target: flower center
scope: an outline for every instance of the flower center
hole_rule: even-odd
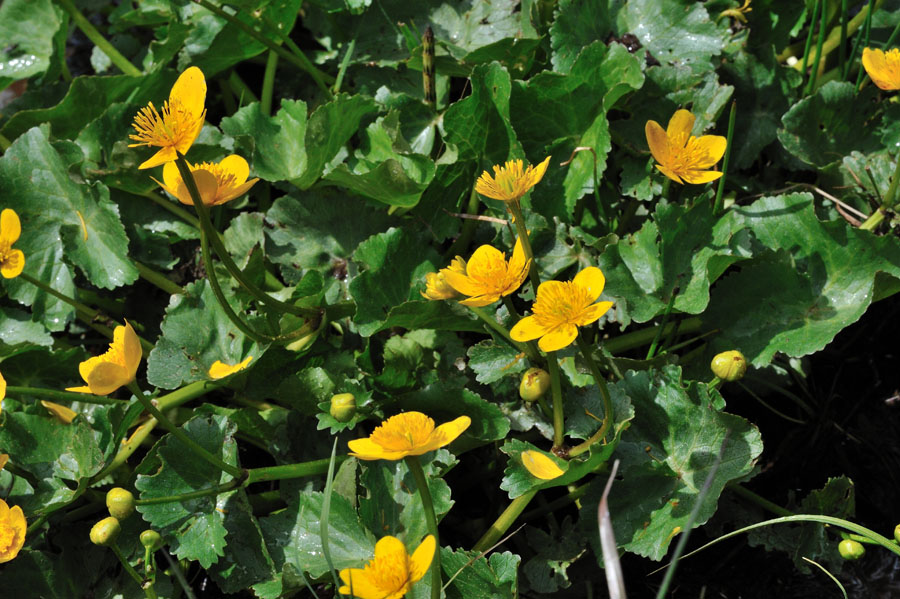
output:
[[[409,571],[409,557],[405,553],[385,555],[370,561],[364,568],[374,586],[383,591],[385,597],[398,593],[403,594],[408,590],[410,578]]]
[[[434,430],[434,420],[420,413],[403,413],[391,417],[375,428],[370,437],[372,441],[388,450],[395,451],[402,451],[424,446],[429,440]]]
[[[521,160],[515,160],[507,163],[506,167],[494,167],[496,184],[506,193],[512,196],[519,196],[523,194],[525,190],[522,190],[523,174],[522,168],[523,164]]]
[[[0,238],[0,265],[4,266],[13,267],[17,266],[18,254],[12,251],[10,242]]]
[[[493,256],[473,269],[471,263],[467,269],[467,277],[468,276],[480,285],[487,289],[496,290],[504,290],[507,284],[508,266],[503,256]],[[468,270],[474,270],[469,273]]]
[[[134,121],[133,126],[137,133],[128,136],[139,143],[132,145],[141,145],[167,147],[177,145],[184,137],[192,132],[196,125],[197,118],[185,108],[179,100],[173,99],[164,103],[161,115],[151,102],[140,110]]]
[[[707,149],[698,145],[696,136],[679,135],[671,139],[669,143],[670,163],[668,167],[676,173],[700,169],[699,165],[703,165],[714,162],[711,158]]]
[[[593,302],[587,288],[577,285],[572,280],[561,284],[539,289],[538,297],[533,306],[532,313],[537,322],[545,328],[551,328],[564,324],[579,324],[583,313]]]

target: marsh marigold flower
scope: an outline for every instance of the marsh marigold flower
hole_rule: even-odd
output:
[[[461,257],[457,256],[451,263],[449,267],[441,269],[436,273],[426,273],[425,278],[426,288],[424,292],[420,292],[425,299],[432,300],[442,300],[451,299],[458,297],[459,293],[446,281],[446,272],[450,271],[464,275],[466,271],[466,262]]]
[[[862,63],[867,73],[874,83],[882,90],[891,91],[900,89],[900,50],[895,48],[885,52],[879,49],[864,48],[862,56]]]
[[[22,509],[18,506],[13,506],[11,509],[4,500],[0,499],[0,563],[8,562],[16,557],[24,544],[26,529],[26,521]]]
[[[41,404],[62,424],[70,424],[78,414],[75,411],[65,406],[45,400],[41,400]]]
[[[189,165],[203,203],[207,206],[219,205],[241,196],[249,190],[258,180],[258,177],[248,181],[249,166],[245,159],[237,155],[229,155],[218,163],[202,163]],[[193,201],[177,167],[174,162],[167,162],[163,169],[163,183],[156,181],[166,191],[184,204],[193,205]]]
[[[539,285],[536,298],[532,308],[532,315],[521,319],[510,331],[511,337],[517,341],[529,341],[539,338],[538,346],[546,352],[562,349],[574,341],[578,333],[577,328],[593,323],[609,310],[613,303],[608,301],[595,303],[602,293],[605,283],[605,278],[601,270],[595,267],[587,267],[576,275],[573,281],[564,282],[556,281],[547,281]]]
[[[412,411],[398,414],[389,418],[376,428],[369,437],[349,441],[350,455],[363,460],[399,460],[407,456],[418,456],[445,446],[455,440],[471,423],[469,416],[461,416],[452,421],[436,427],[433,420],[421,412]]]
[[[136,134],[132,134],[128,137],[136,142],[128,147],[149,146],[162,148],[137,168],[142,169],[152,168],[176,160],[177,152],[186,153],[201,131],[205,118],[205,99],[207,88],[203,72],[198,67],[190,67],[180,75],[171,89],[168,101],[164,103],[160,114],[151,102],[136,115],[133,124]]]
[[[130,323],[126,322],[125,326],[117,326],[114,330],[114,338],[107,352],[99,356],[93,357],[80,363],[79,371],[87,386],[67,388],[68,391],[106,395],[127,384],[135,379],[137,369],[142,355],[141,348],[138,338]]]
[[[214,379],[220,379],[245,369],[254,357],[249,355],[246,359],[234,365],[229,365],[217,360],[213,363],[208,372],[209,376]]]
[[[436,541],[433,535],[427,535],[415,551],[410,555],[402,541],[392,536],[383,537],[375,545],[374,557],[362,568],[347,568],[340,571],[339,575],[343,584],[338,591],[341,595],[350,595],[362,599],[401,599],[410,589],[413,584],[423,577],[428,570],[435,554]]]
[[[494,177],[490,176],[487,171],[483,171],[476,183],[475,190],[479,193],[490,198],[505,201],[514,201],[518,200],[541,180],[545,173],[549,163],[549,155],[545,160],[536,166],[529,165],[523,172],[523,163],[521,159],[507,161],[504,166],[493,165]]]
[[[476,249],[472,256],[465,264],[465,272],[460,272],[456,269],[443,269],[444,280],[458,292],[469,297],[459,303],[475,307],[485,306],[495,302],[502,297],[514,293],[522,284],[528,275],[532,260],[526,260],[521,241],[517,240],[508,263],[503,253],[489,245],[483,245]]]
[[[18,239],[21,233],[21,227],[19,217],[15,211],[7,208],[0,211],[0,273],[5,278],[15,278],[23,271],[25,260],[24,253],[20,250],[11,247]]]
[[[532,450],[522,451],[520,455],[523,464],[530,474],[542,480],[551,480],[557,478],[565,473],[551,458],[541,452]]]
[[[652,155],[657,163],[656,167],[671,180],[680,183],[684,182],[698,184],[714,181],[722,176],[722,172],[709,170],[723,157],[728,142],[724,136],[706,135],[698,138],[690,135],[696,118],[687,110],[679,109],[671,118],[665,131],[656,121],[651,120],[646,123],[645,130],[647,141]]]

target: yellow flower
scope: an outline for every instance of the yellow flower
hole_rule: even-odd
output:
[[[247,181],[249,174],[249,166],[245,159],[237,155],[229,155],[218,163],[204,163],[189,165],[204,205],[209,206],[219,205],[241,196],[245,193],[257,182],[258,178]],[[175,163],[167,162],[163,170],[163,183],[156,181],[166,191],[184,204],[193,205],[192,199]]]
[[[512,294],[520,287],[528,275],[532,260],[526,260],[521,241],[517,240],[508,263],[503,253],[489,245],[483,245],[476,249],[469,261],[465,263],[465,272],[460,272],[455,269],[443,269],[444,279],[449,285],[462,294],[470,297],[460,302],[465,305],[480,307],[496,302],[500,297]]]
[[[532,315],[521,319],[510,331],[511,337],[517,341],[528,341],[539,338],[539,347],[546,352],[562,349],[574,341],[577,335],[577,327],[585,326],[594,322],[610,309],[613,303],[608,301],[595,303],[601,294],[605,284],[605,278],[601,270],[595,267],[587,267],[576,275],[572,282],[546,281],[538,287],[537,296],[532,308]]]
[[[425,299],[432,300],[438,300],[453,299],[459,295],[457,291],[446,281],[446,272],[450,271],[464,275],[466,271],[466,263],[461,257],[457,256],[451,263],[449,267],[440,270],[436,273],[427,273],[425,276],[426,284],[426,288],[424,292],[420,292]]]
[[[862,63],[867,73],[872,80],[880,89],[890,91],[900,89],[900,50],[895,48],[885,52],[879,49],[864,48],[862,56]]]
[[[45,400],[41,400],[41,404],[60,422],[64,424],[70,424],[78,414],[68,407]]]
[[[418,456],[445,446],[451,443],[472,423],[468,416],[461,416],[452,421],[436,427],[433,420],[421,412],[412,411],[395,415],[389,418],[376,428],[369,437],[349,441],[350,455],[363,460],[399,460],[407,456]]]
[[[22,510],[18,505],[10,508],[4,500],[0,499],[0,563],[8,562],[16,557],[24,544],[26,529],[26,520]]]
[[[362,568],[348,568],[340,570],[339,575],[343,584],[338,591],[341,595],[350,595],[362,599],[401,599],[410,590],[411,586],[426,574],[435,555],[436,543],[434,536],[428,534],[413,553],[409,555],[403,542],[392,536],[383,537],[375,545],[374,557]]]
[[[253,356],[248,356],[246,359],[235,365],[229,365],[217,360],[213,363],[208,372],[209,376],[214,379],[221,379],[240,371],[246,368],[253,358]]]
[[[2,413],[2,404],[6,394],[7,383],[1,373],[0,375],[0,413]]]
[[[127,384],[135,379],[137,369],[142,355],[140,343],[136,334],[127,320],[125,326],[117,326],[114,330],[114,337],[108,351],[102,355],[93,357],[80,363],[79,371],[87,386],[67,388],[68,391],[106,395]]]
[[[665,131],[656,121],[651,120],[646,123],[645,130],[648,144],[653,157],[657,163],[656,167],[671,180],[680,183],[685,182],[699,184],[714,181],[722,176],[722,172],[708,170],[716,164],[725,153],[727,142],[726,137],[711,135],[702,136],[698,138],[690,135],[696,118],[687,110],[679,109],[671,118]]]
[[[0,454],[0,471],[2,471],[9,459],[9,455],[7,454]]]
[[[161,115],[151,102],[136,115],[132,126],[138,133],[128,136],[136,142],[128,147],[147,146],[161,147],[159,151],[137,168],[142,169],[152,168],[176,160],[176,152],[186,153],[196,139],[202,129],[206,112],[205,108],[206,84],[203,72],[198,67],[190,67],[180,75],[171,89],[168,101],[164,103]]]
[[[21,250],[11,248],[12,244],[17,241],[21,233],[21,227],[19,217],[15,211],[7,208],[0,211],[0,273],[5,278],[13,278],[18,276],[24,268],[25,258]]]
[[[544,161],[536,166],[529,165],[523,172],[523,163],[521,159],[507,161],[503,167],[497,165],[493,166],[494,176],[490,176],[487,171],[483,171],[476,183],[475,190],[479,193],[490,198],[505,201],[517,201],[527,192],[540,181],[545,173],[549,163],[549,155]]]
[[[563,475],[565,471],[560,468],[551,458],[541,452],[532,450],[526,450],[520,454],[524,466],[534,477],[544,480],[551,480]]]

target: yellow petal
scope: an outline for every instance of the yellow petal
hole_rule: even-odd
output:
[[[471,276],[483,273],[489,270],[491,266],[501,262],[505,262],[504,254],[492,246],[488,245],[483,245],[478,247],[467,262],[467,273]]]
[[[550,159],[550,156],[547,156],[539,165],[534,166],[529,178],[529,186],[531,187],[535,186],[539,182],[540,182],[546,171],[548,167]]]
[[[723,173],[719,171],[700,170],[683,171],[682,176],[685,182],[692,184],[702,184],[717,180],[721,177]]]
[[[0,454],[0,471],[2,471],[9,459],[9,455],[7,454]]]
[[[197,67],[188,67],[177,79],[171,90],[169,98],[170,103],[178,102],[193,115],[197,118],[204,111],[205,99],[207,88],[204,73]]]
[[[215,201],[218,189],[218,181],[214,174],[204,169],[192,170],[193,177],[196,184],[202,201],[205,206],[213,205]],[[183,180],[179,180],[178,184],[176,197],[183,203],[189,205],[193,205],[193,201],[186,185]]]
[[[586,326],[596,321],[612,307],[613,302],[606,301],[594,304],[590,306],[582,313],[577,326]]]
[[[79,387],[71,387],[65,388],[66,391],[82,393],[91,394],[94,392],[87,386],[81,386]]]
[[[183,181],[177,166],[174,161],[172,162],[167,162],[163,167],[163,184],[160,185],[173,196],[177,197],[176,191]]]
[[[105,361],[99,361],[91,370],[88,376],[84,377],[91,392],[96,395],[106,395],[114,391],[120,387],[132,381],[134,377],[129,375],[125,368],[118,364]]]
[[[577,273],[573,280],[575,285],[588,290],[591,303],[595,301],[600,297],[605,285],[605,277],[599,268],[591,266],[584,269]]]
[[[694,115],[689,111],[683,109],[679,109],[674,113],[669,122],[667,128],[666,133],[669,140],[678,139],[683,137],[685,142],[689,139],[695,120]]]
[[[25,258],[23,251],[17,249],[13,249],[6,255],[6,259],[0,265],[0,274],[5,278],[15,278],[24,270]]]
[[[428,570],[433,560],[437,548],[435,539],[433,535],[428,535],[423,540],[410,557],[410,583],[413,583],[422,578]]]
[[[238,155],[230,155],[220,160],[219,165],[224,173],[231,174],[234,178],[233,186],[240,186],[249,178],[249,166],[246,160],[242,157]]]
[[[175,148],[171,146],[167,146],[162,148],[147,160],[142,163],[138,168],[140,170],[157,167],[158,166],[175,160],[177,156]]]
[[[677,173],[660,164],[656,164],[656,168],[660,171],[667,177],[672,180],[680,184],[684,183]]]
[[[438,447],[442,447],[451,443],[471,425],[471,419],[467,416],[461,416],[451,421],[437,426],[432,434],[432,438],[439,440],[440,444]]]
[[[213,363],[208,372],[209,376],[214,379],[220,379],[242,370],[247,367],[247,366],[254,357],[249,355],[246,359],[235,365],[229,365],[217,360]]]
[[[494,303],[500,299],[499,294],[494,293],[492,294],[487,294],[479,295],[462,300],[458,303],[468,306],[477,307],[483,307]]]
[[[708,168],[714,165],[724,156],[727,145],[727,140],[724,136],[710,135],[706,135],[695,140],[693,148],[695,153],[699,154],[704,157],[693,164],[698,169]]]
[[[13,532],[13,536],[9,541],[9,545],[0,551],[0,563],[8,562],[16,557],[24,544],[27,526],[23,512],[19,506],[15,506],[9,509],[5,501],[0,500],[0,521],[11,528]]]
[[[0,401],[5,398],[6,394],[7,383],[6,382],[4,377],[0,373]]]
[[[444,273],[445,280],[450,286],[463,295],[472,296],[478,296],[483,292],[483,288],[470,279],[464,274],[459,273],[447,268]]]
[[[645,126],[645,135],[652,155],[656,162],[662,164],[669,163],[668,139],[666,133],[656,121],[648,120]]]
[[[574,324],[564,323],[550,331],[540,338],[538,344],[541,350],[547,352],[559,350],[571,344],[577,338],[577,328]]]
[[[14,210],[7,208],[0,211],[0,242],[5,242],[11,245],[20,237],[21,231],[21,227],[19,218],[17,214]]]
[[[523,269],[526,263],[526,258],[521,238],[517,238],[514,247],[512,255],[509,262],[508,269],[510,272],[517,273]]]
[[[348,441],[348,446],[350,450],[349,455],[364,460],[379,460],[381,459],[394,460],[402,459],[408,453],[403,451],[389,451],[384,448],[367,437]]]
[[[374,559],[379,561],[384,560],[388,560],[392,561],[396,558],[401,558],[396,561],[405,561],[407,554],[406,548],[402,541],[395,537],[391,536],[385,536],[377,541],[374,550]]]
[[[565,473],[550,457],[540,452],[532,450],[526,450],[520,454],[524,466],[534,477],[544,480],[551,480],[557,478]]]
[[[215,205],[220,205],[239,197],[243,195],[259,181],[259,178],[254,178],[236,187],[229,188],[223,192],[221,189],[217,199],[216,197]]]
[[[356,568],[347,568],[339,572],[339,575],[344,584],[339,590],[339,594],[351,595],[360,599],[384,599],[384,592],[372,582],[370,576],[364,569]]]
[[[546,334],[548,330],[542,325],[538,323],[537,319],[533,316],[528,316],[523,318],[516,323],[509,333],[513,340],[523,342],[534,340]]]
[[[51,412],[58,420],[64,424],[70,424],[78,414],[69,408],[46,400],[41,400],[41,404]]]
[[[126,320],[124,326],[117,326],[114,331],[114,343],[119,347],[124,359],[126,369],[130,377],[128,382],[134,379],[142,356],[142,351],[139,339],[136,333],[128,321]]]

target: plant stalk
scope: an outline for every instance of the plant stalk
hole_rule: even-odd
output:
[[[441,555],[439,532],[432,499],[425,474],[418,457],[413,454],[404,458],[415,480],[422,503],[429,531],[435,537],[435,554],[431,566],[432,579],[431,586],[431,599],[441,599],[441,572],[440,559]]]

